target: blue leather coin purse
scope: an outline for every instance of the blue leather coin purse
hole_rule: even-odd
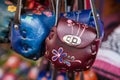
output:
[[[21,15],[21,9],[20,4],[21,6],[21,0],[18,0],[17,10],[16,12],[14,21],[11,26],[11,37],[10,35],[12,49],[18,53],[19,54],[29,59],[36,60],[42,56],[43,56],[44,50],[45,49],[44,45],[44,41],[49,34],[50,30],[54,25],[55,21],[55,16],[52,12],[48,11],[44,11],[39,14],[40,15],[36,14],[31,14],[33,13],[25,14]]]

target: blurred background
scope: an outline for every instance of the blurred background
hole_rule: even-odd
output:
[[[104,36],[103,42],[99,51],[95,62],[93,66],[90,71],[88,71],[84,72],[84,79],[87,80],[120,80],[120,0],[95,0],[95,2],[96,6],[99,11],[104,24],[105,35]],[[0,43],[0,80],[50,80],[51,76],[51,71],[47,69],[46,63],[47,65],[48,63],[48,62],[45,58],[43,62],[42,64],[41,61],[42,60],[44,59],[39,59],[38,61],[34,61],[26,59],[19,55],[13,51],[12,51],[11,47],[9,43],[4,44]],[[58,79],[56,80],[65,80],[67,79],[63,76],[67,76],[63,73],[58,73]],[[36,0],[36,1],[42,5],[48,6],[48,5],[47,1],[43,0]],[[79,80],[79,73],[76,73],[76,80]],[[12,1],[15,5],[17,0],[9,0]],[[25,3],[26,6],[28,6],[28,3]],[[44,64],[45,64],[44,66],[40,67],[40,66]],[[68,0],[68,3],[70,3],[70,0]],[[1,2],[0,4],[1,6]],[[29,8],[31,8],[30,6]],[[33,1],[35,0],[32,0]]]

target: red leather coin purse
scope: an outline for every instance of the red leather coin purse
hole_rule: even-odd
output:
[[[46,39],[46,50],[45,57],[52,62],[52,63],[56,68],[64,70],[75,71],[81,71],[89,69],[92,65],[95,60],[97,52],[98,52],[99,45],[101,40],[97,38],[97,36],[96,29],[93,27],[86,25],[88,24],[83,24],[79,22],[79,23],[69,19],[61,17],[59,21],[57,26],[53,27],[50,34],[49,35]]]

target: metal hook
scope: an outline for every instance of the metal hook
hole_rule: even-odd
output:
[[[14,22],[16,24],[20,24],[20,20],[21,12],[22,4],[22,0],[18,0],[17,5],[17,9],[15,13]]]
[[[61,0],[56,0],[56,18],[55,27],[57,25],[60,14],[60,10]]]
[[[84,74],[82,70],[80,73],[80,80],[84,80]]]
[[[75,80],[75,72],[67,72],[68,80]]]
[[[94,2],[93,0],[90,0],[90,4],[93,16],[95,22],[96,28],[95,26],[97,34],[97,38],[100,38],[100,28],[98,18],[99,15],[97,13]]]
[[[57,71],[54,67],[52,74],[52,80],[56,80],[57,72]]]
[[[53,0],[49,0],[49,3],[51,4],[50,8],[51,6],[54,13],[56,12],[55,9],[55,1]]]
[[[65,12],[67,12],[67,0],[64,0],[65,6]]]

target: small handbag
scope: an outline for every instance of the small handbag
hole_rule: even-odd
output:
[[[52,29],[51,33],[49,35],[46,40],[46,51],[45,55],[54,65],[57,68],[63,69],[71,71],[75,70],[76,71],[80,71],[89,69],[90,67],[93,63],[95,59],[98,49],[100,41],[100,40],[96,38],[96,33],[95,29],[91,27],[86,24],[81,24],[69,19],[65,18],[61,18],[59,21],[58,25]]]
[[[18,53],[19,54],[29,59],[36,60],[42,56],[43,56],[45,46],[44,48],[44,41],[49,34],[50,30],[53,26],[55,22],[55,18],[54,14],[50,11],[44,11],[39,14],[35,14],[31,13],[21,15],[21,5],[22,0],[18,0],[17,9],[15,16],[14,21],[11,25],[11,33],[10,37],[12,49]]]
[[[98,23],[103,24],[99,21],[101,21],[98,16],[96,17],[95,9],[92,8],[93,12],[89,17],[88,15],[86,15],[81,17],[81,19],[76,20],[78,21],[72,20],[76,18],[71,19],[63,17],[59,17],[61,18],[59,19],[57,25],[54,26],[51,31],[49,35],[46,39],[46,49],[45,56],[48,60],[52,62],[52,63],[55,67],[56,68],[61,70],[70,71],[81,71],[88,70],[92,65],[95,60],[99,47],[100,44],[102,40],[103,34],[102,32],[104,32],[103,30],[103,26],[97,26],[100,24]],[[95,20],[91,22],[90,21],[92,20],[87,20],[85,19],[90,19],[90,16],[93,16]],[[90,23],[96,24],[95,26],[87,24]],[[83,21],[80,21],[81,20]]]

